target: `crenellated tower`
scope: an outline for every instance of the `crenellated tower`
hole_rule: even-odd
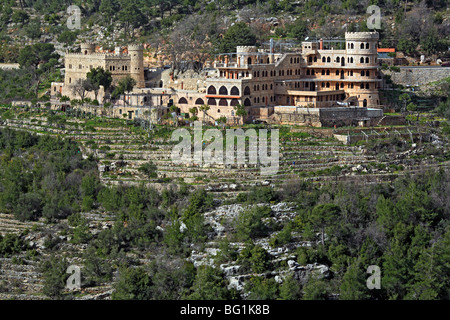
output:
[[[130,56],[130,76],[135,79],[137,88],[144,88],[145,86],[144,70],[143,57],[143,45],[137,44],[139,45],[128,45],[128,53]]]

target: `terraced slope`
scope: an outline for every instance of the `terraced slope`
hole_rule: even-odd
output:
[[[67,220],[60,220],[57,225],[50,225],[40,222],[30,223],[32,222],[22,223],[18,222],[10,215],[2,214],[3,219],[15,222],[17,226],[13,231],[17,233],[28,229],[27,234],[24,238],[24,241],[28,247],[27,251],[13,256],[0,258],[0,300],[7,300],[11,299],[20,300],[41,300],[49,298],[42,293],[44,282],[44,277],[40,269],[40,262],[56,256],[63,256],[68,259],[70,264],[83,266],[83,253],[86,245],[82,244],[73,244],[68,237],[64,235],[62,226],[67,225]],[[81,215],[88,220],[89,231],[93,234],[97,233],[106,228],[110,228],[113,225],[115,217],[109,214],[101,212],[88,212]],[[82,291],[73,291],[74,299],[109,299],[112,292],[112,287],[109,283],[104,285],[93,287],[83,287]],[[4,224],[0,226],[0,232],[4,234],[12,231]],[[47,247],[50,239],[53,243],[52,247]]]
[[[115,122],[107,123],[100,127],[87,127],[82,120],[71,120],[62,125],[48,122],[45,117],[32,119],[11,119],[4,122],[2,126],[41,134],[62,135],[80,142],[82,146],[81,150],[85,156],[92,155],[98,159],[99,170],[102,182],[106,184],[131,184],[148,183],[158,188],[177,183],[184,182],[196,187],[204,187],[220,196],[231,196],[252,186],[262,184],[278,187],[288,179],[299,177],[321,182],[328,180],[372,182],[391,179],[401,172],[388,168],[393,164],[403,166],[404,172],[422,170],[424,166],[445,166],[432,159],[421,159],[410,154],[386,153],[383,161],[374,156],[367,155],[362,147],[348,146],[330,137],[305,135],[298,137],[294,135],[281,136],[279,170],[275,175],[267,176],[261,175],[261,169],[252,164],[238,165],[198,165],[191,163],[179,165],[173,163],[171,157],[173,143],[168,138],[156,137],[149,139],[148,133],[133,131],[131,126],[119,125]],[[139,170],[139,166],[151,160],[157,167],[158,177],[150,180]]]

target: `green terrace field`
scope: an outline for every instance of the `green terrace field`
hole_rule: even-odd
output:
[[[136,185],[143,183],[161,188],[173,184],[188,184],[195,188],[203,187],[215,193],[219,197],[232,197],[256,185],[271,185],[277,189],[286,181],[299,178],[318,182],[329,181],[375,182],[391,179],[401,173],[421,170],[425,167],[438,167],[447,165],[449,160],[447,143],[442,147],[428,142],[428,128],[424,127],[419,130],[422,134],[415,134],[412,141],[408,136],[406,127],[391,128],[390,134],[371,132],[369,141],[364,140],[352,145],[346,145],[335,139],[328,128],[308,128],[284,126],[273,126],[272,129],[279,129],[280,143],[279,169],[275,175],[266,176],[261,174],[261,168],[257,165],[249,164],[248,153],[245,165],[207,164],[200,165],[192,163],[174,164],[171,157],[173,146],[179,142],[171,141],[171,134],[177,128],[157,125],[151,130],[145,129],[136,122],[120,119],[98,118],[90,116],[83,118],[70,117],[61,112],[47,111],[34,112],[21,109],[2,108],[1,112],[3,121],[2,126],[18,130],[23,130],[41,135],[53,135],[72,139],[80,143],[81,151],[85,157],[92,157],[97,160],[101,182],[107,185],[116,185],[121,184]],[[156,175],[150,176],[144,173],[141,167],[148,163],[156,165]],[[360,135],[361,128],[340,128],[338,132],[345,132],[351,135]],[[370,150],[389,143],[396,138],[394,145],[379,152]],[[262,129],[264,125],[246,125],[242,129]],[[397,140],[395,132],[404,134]],[[192,135],[192,128],[185,127]],[[203,131],[212,128],[204,126]],[[226,139],[223,131],[224,146]],[[417,128],[410,128],[417,133]]]

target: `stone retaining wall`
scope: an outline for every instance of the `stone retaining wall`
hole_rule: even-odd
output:
[[[386,75],[390,75],[394,83],[399,84],[406,86],[408,85],[412,86],[428,84],[428,83],[444,79],[445,78],[450,77],[450,68],[442,67],[401,67],[399,72],[384,71],[380,71],[381,73]]]

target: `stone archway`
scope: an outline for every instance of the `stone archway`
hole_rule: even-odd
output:
[[[209,86],[211,87],[208,87],[207,93],[213,95],[217,94],[216,88],[213,86]]]
[[[200,98],[198,98],[195,102],[196,105],[204,105],[204,100]]]

